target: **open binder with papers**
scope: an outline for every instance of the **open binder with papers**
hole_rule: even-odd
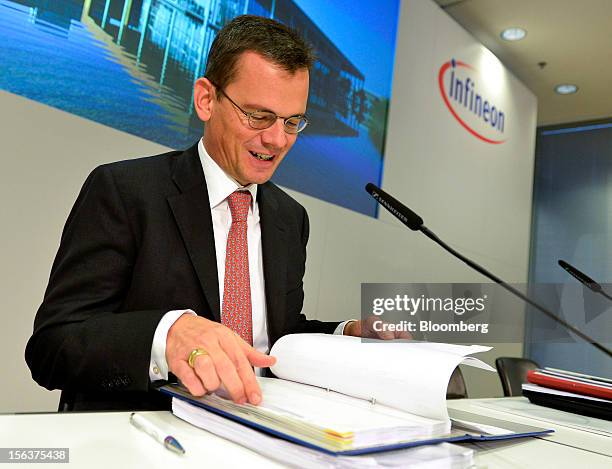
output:
[[[160,390],[173,396],[173,412],[178,417],[201,427],[198,412],[211,412],[269,434],[306,447],[334,455],[358,455],[436,443],[474,440],[501,439],[544,434],[551,430],[502,422],[484,422],[472,414],[458,415],[456,428],[452,428],[446,405],[446,389],[453,370],[461,363],[493,371],[492,367],[468,355],[489,350],[490,347],[395,341],[380,341],[364,342],[354,337],[319,334],[299,334],[282,337],[274,346],[270,354],[277,356],[277,363],[271,370],[280,379],[258,378],[263,394],[263,402],[258,406],[234,403],[219,392],[198,398],[191,396],[185,389],[175,385],[164,386]]]

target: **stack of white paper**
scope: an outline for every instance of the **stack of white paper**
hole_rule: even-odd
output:
[[[173,403],[173,412],[176,416],[212,433],[286,465],[301,468],[344,468],[348,469],[371,468],[396,468],[407,467],[423,469],[438,468],[463,469],[473,465],[473,450],[463,447],[446,443],[358,456],[334,456],[273,437],[202,409],[182,400],[174,398]]]
[[[173,388],[175,393],[236,418],[268,429],[333,452],[396,444],[449,433],[450,427],[449,421],[432,419],[415,415],[401,410],[344,395],[336,392],[279,379],[257,377],[262,390],[263,400],[258,406],[247,404],[237,404],[226,398],[213,394],[194,399],[185,389]]]

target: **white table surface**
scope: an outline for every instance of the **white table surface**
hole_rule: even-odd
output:
[[[100,468],[109,469],[132,468],[231,468],[246,467],[250,469],[283,467],[262,456],[195,427],[173,416],[170,412],[139,412],[177,438],[186,451],[183,456],[170,452],[148,435],[129,424],[129,412],[0,415],[0,447],[68,447],[70,451],[70,464],[37,464],[32,466],[40,469],[61,468],[65,469],[80,468]],[[12,467],[23,468],[23,463]]]
[[[149,436],[129,424],[129,413],[111,412],[105,413],[23,414],[0,414],[0,447],[68,447],[70,451],[70,464],[47,464],[31,466],[41,468],[151,468],[198,467],[225,468],[246,467],[250,469],[283,467],[270,460],[251,451],[188,424],[172,416],[170,412],[144,412],[142,413],[177,438],[186,449],[185,455],[175,455],[157,443]],[[482,407],[482,403],[500,401],[491,399],[475,400],[466,399],[448,401],[449,407],[501,419],[556,429],[555,434],[541,438],[527,438],[510,441],[471,443],[470,447],[476,450],[476,467],[505,468],[565,468],[612,469],[612,438],[552,423]],[[14,467],[27,467],[20,464]]]
[[[553,423],[552,419],[563,422],[566,413],[533,405],[525,397],[518,398],[490,399],[464,399],[447,401],[448,407],[455,409],[519,423],[546,428],[553,428],[555,432],[547,436],[496,442],[482,442],[470,444],[477,452],[476,464],[494,468],[547,468],[562,469],[567,468],[612,469],[612,437],[568,427],[562,423]],[[532,411],[532,415],[541,416],[540,410],[545,409],[548,419],[526,417],[503,411],[482,406],[483,403],[494,403],[499,401],[520,403],[522,408]],[[611,432],[612,422],[607,422]]]

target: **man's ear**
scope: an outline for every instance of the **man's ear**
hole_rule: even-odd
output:
[[[196,82],[194,86],[194,107],[199,118],[205,122],[209,120],[212,114],[212,112],[216,99],[216,89],[208,79],[204,77],[200,77]]]

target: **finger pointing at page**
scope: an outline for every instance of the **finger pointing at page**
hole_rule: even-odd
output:
[[[216,391],[221,385],[225,388],[234,402],[257,404],[261,401],[261,390],[256,380],[253,367],[270,367],[276,362],[275,358],[261,353],[245,342],[226,326],[198,316],[184,315],[177,320],[169,330],[166,343],[166,356],[170,371],[175,374],[193,395],[200,396],[207,392]],[[192,359],[193,368],[188,363],[189,355],[198,348],[206,352]]]

